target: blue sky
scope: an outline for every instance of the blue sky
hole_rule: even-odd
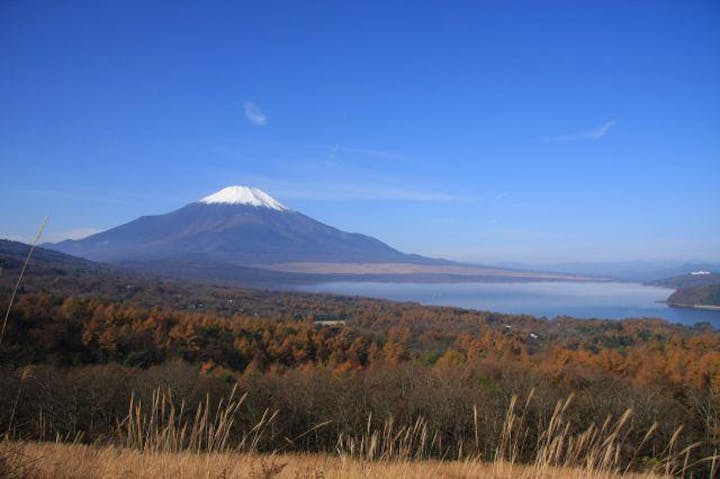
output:
[[[74,237],[129,221],[141,215],[167,212],[233,183],[259,187],[289,206],[341,229],[371,234],[405,251],[465,260],[545,262],[650,259],[720,259],[720,3],[714,1],[632,2],[359,2],[184,2],[6,1],[0,7],[0,236],[29,239],[45,215],[50,216],[46,240]]]

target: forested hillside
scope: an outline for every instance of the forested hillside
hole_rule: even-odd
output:
[[[708,284],[706,285],[681,287],[667,299],[669,305],[686,306],[715,306],[720,307],[720,284]]]
[[[333,450],[339,437],[350,437],[366,429],[369,420],[378,429],[391,418],[397,424],[412,424],[420,418],[442,440],[426,452],[436,456],[478,453],[490,456],[499,446],[506,410],[512,396],[533,397],[527,406],[529,436],[539,437],[553,415],[556,402],[574,396],[567,412],[576,433],[632,408],[632,422],[627,431],[626,461],[654,460],[672,439],[678,427],[683,426],[678,447],[698,443],[692,457],[711,454],[720,441],[720,334],[707,327],[688,328],[658,320],[595,321],[560,318],[552,321],[530,317],[339,296],[283,293],[186,284],[131,274],[62,256],[48,257],[41,251],[31,262],[23,288],[10,315],[1,349],[0,426],[19,437],[39,439],[80,435],[87,442],[109,435],[126,414],[131,395],[149,403],[155,387],[170,388],[174,398],[193,408],[207,393],[216,399],[228,394],[235,383],[248,394],[242,420],[251,423],[266,411],[277,411],[270,433],[262,438],[259,448],[323,451]],[[7,304],[13,280],[21,263],[8,254],[2,256],[2,304]],[[538,441],[528,441],[526,458],[535,457]],[[475,421],[481,421],[486,433],[477,438]],[[646,431],[653,430],[651,437],[643,441]]]

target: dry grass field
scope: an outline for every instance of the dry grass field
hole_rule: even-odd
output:
[[[624,474],[577,468],[555,468],[543,465],[525,466],[503,462],[487,463],[474,460],[458,461],[365,461],[343,457],[316,454],[298,455],[266,455],[223,453],[168,453],[146,452],[125,448],[99,447],[75,444],[22,442],[5,442],[1,446],[0,476],[10,478],[48,479],[53,478],[181,478],[314,479],[395,478],[446,478],[450,479],[473,478],[504,479],[526,478],[591,479],[634,478],[658,478],[664,476],[648,474]]]
[[[572,398],[558,404],[550,424],[540,437],[535,458],[520,463],[521,451],[528,439],[525,414],[517,414],[517,396],[512,399],[494,458],[445,454],[445,460],[434,459],[428,454],[436,440],[428,431],[426,423],[421,420],[412,425],[399,426],[388,420],[380,430],[368,429],[362,436],[338,437],[334,453],[260,453],[257,447],[261,437],[276,415],[267,413],[255,426],[243,432],[239,441],[230,440],[236,414],[246,398],[232,395],[213,412],[209,402],[200,404],[194,414],[187,415],[182,405],[178,410],[171,399],[171,393],[157,389],[151,404],[144,405],[131,399],[127,417],[119,424],[114,438],[87,444],[68,438],[51,442],[13,440],[7,433],[0,443],[0,478],[22,479],[69,478],[236,478],[259,479],[281,478],[296,479],[365,478],[473,478],[509,479],[520,478],[579,478],[587,479],[685,477],[688,470],[691,448],[676,451],[674,444],[680,428],[663,455],[648,464],[620,460],[624,446],[622,430],[631,416],[629,409],[622,417],[578,434],[570,434],[564,414]],[[710,478],[717,472],[717,456],[710,458]]]

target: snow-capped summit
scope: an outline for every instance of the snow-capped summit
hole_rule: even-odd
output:
[[[269,208],[280,211],[285,211],[287,208],[269,195],[261,190],[256,188],[244,186],[229,186],[201,199],[200,202],[207,204],[219,204],[246,205]]]
[[[424,260],[400,252],[372,237],[341,231],[287,208],[261,190],[245,186],[231,186],[165,214],[143,216],[130,222],[77,241],[70,240],[52,245],[54,249],[97,261],[134,264],[162,262],[179,271],[186,267],[198,271],[222,271],[226,264],[234,268],[292,262],[416,262]]]

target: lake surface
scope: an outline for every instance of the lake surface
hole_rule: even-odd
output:
[[[632,317],[647,317],[660,318],[687,325],[692,325],[698,322],[707,322],[720,329],[720,311],[708,311],[669,307],[662,303],[674,290],[670,289],[633,283],[609,282],[526,282],[504,283],[391,283],[369,282],[329,282],[302,286],[298,290],[310,292],[321,292],[365,296],[400,301],[410,301],[428,305],[443,305],[505,313],[524,314],[550,318],[563,315],[579,318],[620,319]]]

